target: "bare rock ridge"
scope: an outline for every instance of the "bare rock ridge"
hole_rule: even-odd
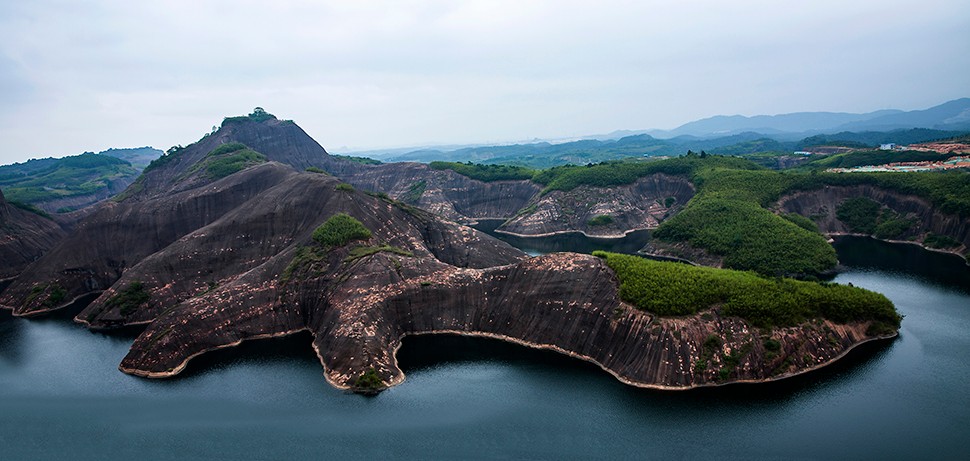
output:
[[[39,258],[51,248],[65,235],[65,231],[54,221],[34,213],[20,209],[7,203],[0,190],[0,280],[10,279],[17,276],[30,264]]]
[[[378,165],[363,165],[352,173],[341,178],[359,188],[384,192],[391,196],[432,212],[446,219],[459,222],[472,222],[479,219],[511,217],[542,189],[529,180],[484,182],[468,178],[450,170],[433,170],[428,165],[417,163],[394,163]]]
[[[955,251],[960,253],[970,247],[970,222],[955,215],[940,212],[931,202],[922,198],[867,185],[857,186],[827,186],[818,190],[798,192],[781,198],[777,206],[780,211],[797,213],[813,219],[819,226],[821,232],[831,234],[843,234],[853,232],[836,215],[839,205],[849,198],[863,197],[876,202],[912,222],[912,226],[897,238],[901,239],[913,239],[918,242],[927,233],[948,236],[961,244]]]
[[[497,230],[518,235],[540,235],[579,231],[589,235],[617,237],[632,230],[656,228],[662,221],[682,208],[695,194],[695,187],[686,179],[658,173],[641,178],[629,185],[602,188],[586,186],[581,186],[569,191],[556,191],[536,197],[520,212],[505,223]]]

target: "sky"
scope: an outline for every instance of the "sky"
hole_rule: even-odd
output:
[[[965,0],[815,0],[808,2],[749,1],[526,1],[248,1],[30,1],[3,1],[0,8],[0,164],[121,147],[153,146],[161,149],[194,142],[227,116],[248,114],[257,105],[284,119],[292,119],[330,151],[459,143],[495,143],[596,134],[623,129],[671,128],[712,115],[750,115],[813,111],[866,112],[881,109],[919,110],[970,94],[970,3]]]

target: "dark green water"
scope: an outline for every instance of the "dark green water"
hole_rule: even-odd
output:
[[[863,348],[832,367],[799,378],[765,385],[743,385],[676,393],[640,390],[624,386],[596,367],[547,352],[531,350],[494,341],[452,337],[408,337],[399,355],[409,379],[402,385],[372,398],[345,394],[329,387],[304,335],[250,345],[199,359],[182,379],[151,381],[122,375],[116,368],[132,339],[91,333],[61,317],[27,321],[0,313],[0,459],[324,459],[358,455],[393,458],[628,459],[967,459],[970,454],[970,332],[970,273],[958,258],[857,239],[837,244],[841,259],[850,267],[835,279],[886,293],[906,316],[899,339]]]

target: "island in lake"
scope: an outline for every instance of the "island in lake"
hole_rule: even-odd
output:
[[[13,207],[0,197],[0,252],[10,284],[0,294],[0,304],[22,317],[42,315],[80,303],[86,305],[74,321],[96,330],[143,328],[119,368],[126,373],[153,378],[176,376],[194,356],[247,341],[307,332],[330,384],[363,393],[378,392],[405,380],[394,356],[406,335],[444,333],[483,336],[555,351],[595,363],[624,383],[645,388],[674,389],[774,380],[800,374],[834,362],[862,343],[895,337],[902,319],[886,296],[860,288],[820,281],[839,264],[826,235],[850,233],[909,242],[963,255],[970,246],[970,175],[963,171],[939,173],[824,173],[807,164],[795,170],[773,171],[744,158],[692,153],[671,159],[618,161],[535,170],[525,167],[455,163],[382,163],[331,155],[292,121],[280,120],[260,109],[247,116],[225,118],[220,128],[188,146],[174,148],[153,162],[121,194],[55,220],[42,211]],[[617,237],[638,229],[652,234],[644,253],[683,262],[664,262],[610,252],[548,254],[534,257],[467,225],[484,219],[503,219],[496,232],[522,237],[578,232],[593,236]]]

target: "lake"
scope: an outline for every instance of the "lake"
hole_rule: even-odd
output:
[[[970,271],[961,259],[906,245],[894,245],[852,237],[835,243],[845,268],[834,280],[884,292],[905,316],[898,339],[863,346],[842,361],[817,372],[775,383],[667,392],[626,387],[595,366],[555,354],[484,339],[443,336],[407,337],[398,357],[408,377],[404,383],[375,397],[356,396],[329,387],[305,334],[253,343],[198,358],[178,379],[155,381],[126,376],[116,369],[133,338],[89,332],[71,322],[69,314],[27,321],[0,314],[0,459],[313,459],[359,456],[391,458],[622,459],[859,459],[966,458],[970,453],[970,358]]]

